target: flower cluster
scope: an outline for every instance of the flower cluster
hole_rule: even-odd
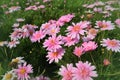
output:
[[[62,79],[60,80],[93,80],[92,77],[97,77],[98,75],[96,71],[94,71],[96,67],[91,65],[92,64],[86,61],[84,64],[82,61],[78,61],[80,62],[76,63],[76,67],[73,67],[73,64],[67,64],[66,68],[65,66],[61,66],[61,68],[59,70],[58,74],[62,76]]]
[[[6,73],[4,74],[6,75],[4,75],[2,80],[17,80],[15,79],[20,80],[26,80],[30,79],[30,78],[29,74],[32,73],[33,73],[33,67],[29,64],[27,64],[27,62],[23,60],[23,57],[17,57],[13,59],[12,60],[10,64],[10,65],[15,64],[17,64],[17,66],[10,71]]]
[[[82,6],[86,8],[90,10],[86,12],[89,13],[93,13],[91,14],[96,13],[104,14],[103,15],[104,18],[109,17],[112,15],[111,12],[119,9],[112,7],[112,4],[114,4],[118,1],[106,1],[108,2],[96,1],[98,2],[94,2],[93,4],[85,4]]]

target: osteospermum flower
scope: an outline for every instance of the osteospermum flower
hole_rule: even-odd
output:
[[[21,18],[16,19],[17,22],[22,22],[26,20],[22,18]]]
[[[9,8],[9,12],[12,13],[12,12],[20,10],[22,8],[19,6],[13,6]]]
[[[16,63],[20,64],[26,62],[22,59],[25,57],[17,57],[13,59],[12,59],[11,63]]]
[[[73,14],[66,14],[68,15],[64,15],[59,18],[58,21],[63,22],[70,22],[71,21],[74,16],[75,18],[75,15]]]
[[[3,80],[13,80],[17,77],[14,71],[12,70],[6,73],[5,74],[2,79]]]
[[[116,19],[115,22],[120,28],[120,19]]]
[[[40,31],[37,31],[34,33],[33,34],[30,38],[30,39],[32,42],[36,42],[37,40],[39,43],[41,38],[42,40],[45,36],[44,32],[42,30],[38,30]]]
[[[84,49],[84,51],[90,51],[94,50],[98,47],[96,43],[92,41],[88,41],[90,42],[84,42],[82,45]]]
[[[79,57],[83,54],[84,54],[84,50],[83,47],[75,47],[73,54],[74,54]]]
[[[99,28],[102,30],[113,30],[114,29],[114,25],[110,22],[112,21],[97,21],[96,24],[97,26],[94,27]]]
[[[62,80],[73,80],[72,77],[73,64],[67,64],[67,66],[66,67],[62,65],[60,69],[59,70],[58,74],[62,76]]]
[[[14,32],[12,32],[10,36],[11,40],[17,40],[21,38],[22,38],[22,29],[20,28],[16,28],[15,27]]]
[[[17,28],[15,27],[19,27],[19,23],[14,23],[12,27]]]
[[[48,40],[47,38],[43,44],[43,47],[47,47],[47,50],[52,51],[56,51],[56,49],[62,48],[61,44],[63,44],[62,40],[61,42],[62,36],[56,36],[58,37],[54,36],[51,36],[53,37],[49,37]]]
[[[50,80],[50,78],[42,75],[38,76],[35,78],[29,80]]]
[[[60,48],[55,51],[48,52],[48,55],[46,56],[48,59],[50,64],[51,63],[54,62],[52,61],[59,62],[60,59],[61,61],[63,54],[64,56],[65,50],[61,48]]]
[[[93,80],[92,77],[97,77],[98,76],[96,71],[94,71],[96,67],[95,66],[91,66],[91,63],[88,63],[87,61],[84,63],[80,61],[77,63],[76,64],[76,68],[73,68],[73,76],[72,80]]]
[[[8,42],[8,45],[6,45],[10,48],[17,47],[15,46],[21,42],[17,41],[13,40],[14,41]]]
[[[31,65],[29,63],[28,66],[25,62],[22,66],[22,64],[20,65],[18,65],[18,69],[15,69],[15,71],[18,77],[18,80],[26,80],[24,79],[28,80],[30,78],[29,73],[33,73],[33,70]]]
[[[103,47],[107,47],[108,50],[111,50],[116,52],[120,52],[120,41],[115,39],[110,40],[108,37],[107,39],[103,39],[101,42],[101,44]]]
[[[51,28],[49,29],[47,34],[49,35],[56,36],[56,34],[60,32],[60,28],[58,27],[51,26]]]
[[[89,29],[87,33],[87,37],[91,39],[94,39],[98,32],[98,30],[93,28],[92,28],[90,29]]]
[[[22,28],[23,32],[22,33],[23,38],[27,37],[31,37],[35,31],[36,28],[38,28],[38,26],[29,24],[25,24],[27,25],[23,25]]]
[[[67,29],[67,31],[68,33],[66,34],[72,38],[76,38],[80,39],[80,35],[85,35],[83,34],[87,31],[83,30],[87,27],[88,27],[89,22],[85,21],[81,22],[83,21],[80,22],[76,24],[73,23],[73,26],[69,26]]]
[[[64,38],[62,39],[65,44],[63,45],[70,47],[70,46],[74,45],[80,41],[76,38],[72,39],[72,38],[68,36],[64,36],[66,37],[62,37]]]

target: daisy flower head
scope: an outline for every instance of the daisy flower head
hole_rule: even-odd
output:
[[[67,64],[67,66],[63,66],[63,64],[59,70],[58,74],[62,76],[62,80],[73,80],[72,77],[72,73],[73,75],[72,71],[74,67],[73,68],[73,64]]]
[[[45,5],[41,5],[36,8],[40,9],[44,9],[45,7]]]
[[[112,24],[111,21],[107,21],[103,20],[105,21],[96,21],[96,25],[98,25],[94,27],[99,28],[102,30],[113,30],[114,28],[113,22]]]
[[[120,19],[116,19],[115,22],[118,26],[119,28],[120,26]]]
[[[15,46],[21,42],[14,40],[13,40],[9,42],[8,41],[7,47],[11,48],[10,49],[14,47],[17,47]]]
[[[54,36],[50,37],[44,41],[46,42],[43,43],[43,47],[44,47],[48,48],[46,49],[50,51],[55,51],[60,48],[62,48],[62,46],[60,46],[64,43],[61,41],[62,37],[61,35],[58,36]]]
[[[18,23],[14,23],[12,27],[17,28],[15,27],[19,27],[20,24]]]
[[[49,30],[48,31],[48,35],[56,36],[58,32],[59,33],[60,32],[60,28],[55,26],[51,26]]]
[[[17,76],[14,71],[15,70],[12,70],[6,73],[5,74],[2,79],[3,80],[14,80]]]
[[[83,47],[75,47],[73,54],[74,54],[79,57],[83,54],[84,54],[84,50]]]
[[[64,15],[59,18],[58,21],[63,22],[70,22],[71,21],[74,16],[75,18],[75,15],[73,14],[66,14],[68,15]]]
[[[27,63],[25,63],[22,65],[23,64],[18,65],[18,69],[15,69],[15,71],[18,77],[18,80],[26,80],[24,79],[28,80],[30,78],[29,73],[33,73],[33,70],[31,65],[29,63],[27,66]]]
[[[72,80],[93,80],[92,77],[97,77],[98,75],[96,71],[93,71],[97,68],[96,67],[91,65],[92,64],[86,61],[85,63],[84,63],[80,61],[77,63],[76,62],[76,66],[77,67],[73,68],[73,76]]]
[[[34,33],[33,34],[30,38],[30,39],[32,42],[36,42],[37,40],[39,43],[41,38],[42,40],[45,36],[44,32],[42,30],[38,30],[40,31],[37,31]]]
[[[13,59],[12,59],[11,63],[16,63],[20,64],[26,62],[22,59],[25,57],[17,57]]]
[[[22,38],[22,29],[20,28],[15,28],[13,34],[12,32],[10,36],[8,36],[12,39],[10,40],[17,40],[21,38]]]
[[[93,39],[95,38],[98,32],[98,30],[93,28],[92,28],[88,30],[87,35],[88,38]]]
[[[22,22],[26,20],[22,18],[21,18],[16,19],[17,22]]]
[[[98,47],[96,43],[93,41],[88,41],[90,42],[86,42],[82,43],[82,45],[84,49],[85,52],[94,50]]]
[[[45,23],[41,25],[40,29],[46,33],[44,34],[48,34],[49,29],[51,28],[51,24],[49,23]]]
[[[110,50],[117,52],[120,52],[120,41],[115,39],[111,39],[107,38],[108,39],[103,39],[101,42],[101,44],[102,46],[108,48],[106,49]]]
[[[60,60],[61,60],[65,52],[66,51],[62,48],[60,48],[55,51],[48,52],[48,55],[46,56],[48,59],[49,63],[52,63],[54,61],[58,63],[59,61]]]
[[[50,80],[50,78],[42,75],[39,76],[32,80]]]
[[[73,45],[74,45],[80,41],[76,38],[72,38],[68,36],[64,36],[62,40],[65,44],[64,45],[69,47]]]
[[[12,6],[9,8],[9,12],[12,13],[12,12],[20,10],[22,8],[19,6]]]
[[[67,31],[68,33],[66,34],[72,38],[76,38],[80,39],[80,35],[85,35],[83,34],[87,31],[83,30],[88,26],[88,22],[83,21],[82,23],[82,21],[78,23],[77,24],[73,23],[73,26],[69,26],[67,29]]]
[[[27,37],[31,37],[35,31],[36,28],[38,28],[38,26],[29,24],[25,24],[27,25],[23,25],[22,27],[23,33],[22,31],[23,38]]]

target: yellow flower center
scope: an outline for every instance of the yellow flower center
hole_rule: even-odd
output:
[[[92,29],[89,30],[89,33],[93,35],[96,35],[97,33],[97,31],[96,30],[92,28]]]
[[[107,26],[108,25],[104,24],[100,27],[103,28],[107,28]]]
[[[55,29],[52,29],[51,32],[54,33],[55,33]]]
[[[79,31],[80,30],[80,26],[76,25],[73,27],[74,32],[75,31]]]
[[[19,59],[13,59],[12,63],[13,62],[18,63],[19,61]]]
[[[13,75],[9,73],[5,75],[5,80],[11,80],[12,76]]]
[[[56,57],[58,56],[58,52],[53,52],[53,56]]]
[[[26,72],[26,71],[23,67],[20,71],[20,74],[25,74]]]
[[[81,72],[82,76],[84,76],[84,77],[88,75],[88,70],[87,72],[84,68]]]
[[[113,47],[117,45],[117,42],[112,40],[110,42],[109,40],[109,45],[113,46]]]

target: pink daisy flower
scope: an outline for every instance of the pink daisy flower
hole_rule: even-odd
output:
[[[73,45],[74,45],[80,41],[76,38],[74,39],[72,39],[72,38],[68,36],[64,36],[63,38],[63,42],[66,43],[64,45],[69,47]]]
[[[12,12],[20,10],[22,8],[19,6],[12,6],[9,8],[9,12],[12,13]]]
[[[58,32],[59,33],[60,32],[60,28],[55,26],[51,26],[50,29],[49,29],[47,34],[49,35],[56,36]]]
[[[42,75],[39,76],[32,80],[50,80],[50,78]]]
[[[18,23],[14,23],[12,27],[17,28],[15,27],[19,27],[20,24]]]
[[[59,18],[58,21],[63,22],[70,22],[71,21],[74,16],[75,18],[75,15],[73,14],[66,14],[68,15],[64,15]]]
[[[66,34],[72,38],[76,38],[80,39],[80,35],[84,35],[85,32],[87,32],[83,29],[87,27],[88,27],[89,22],[86,21],[82,22],[82,21],[76,24],[73,23],[73,26],[69,26],[67,29],[67,31],[68,33]]]
[[[61,48],[60,48],[55,51],[48,52],[48,55],[46,56],[48,59],[50,64],[51,63],[54,61],[58,63],[59,61],[60,59],[61,61],[63,54],[64,56],[65,50]]]
[[[22,18],[21,18],[16,19],[17,22],[22,22],[26,20]]]
[[[34,33],[33,34],[30,38],[32,42],[36,42],[37,40],[39,43],[41,38],[42,40],[45,36],[43,31],[42,30],[38,30],[40,31],[37,31]]]
[[[23,30],[22,34],[24,39],[26,37],[31,37],[35,31],[36,27],[37,28],[39,27],[34,25],[28,24],[24,25],[23,26],[22,28]]]
[[[22,38],[22,29],[20,28],[15,28],[13,34],[12,32],[10,36],[11,40],[17,40],[21,38]]]
[[[103,64],[106,66],[110,64],[110,61],[108,59],[104,59]]]
[[[115,22],[120,28],[120,19],[116,19]]]
[[[35,11],[39,8],[35,5],[31,6],[30,6],[26,8],[25,7],[25,11],[31,10],[35,10]]]
[[[84,50],[83,47],[75,47],[73,54],[74,54],[79,57],[83,54],[84,54]]]
[[[11,49],[11,48],[16,47],[16,45],[20,43],[19,41],[14,40],[10,42],[9,42],[7,46]]]
[[[45,8],[45,5],[42,5],[38,6],[38,9],[42,9]]]
[[[91,63],[88,63],[87,61],[84,63],[80,61],[77,63],[76,64],[76,68],[73,68],[73,76],[72,80],[93,80],[92,77],[97,77],[98,76],[96,71],[94,71],[96,67],[95,66],[91,66]]]
[[[43,0],[44,3],[52,1],[50,0]]]
[[[44,34],[48,34],[49,29],[51,28],[51,24],[49,23],[45,23],[41,25],[40,29],[46,33]]]
[[[103,39],[101,42],[101,44],[103,47],[107,47],[108,50],[111,50],[116,52],[120,52],[120,41],[115,39],[110,40],[108,37],[107,39]]]
[[[25,62],[23,65],[18,65],[18,69],[15,69],[16,74],[17,72],[18,80],[25,80],[26,79],[27,80],[31,77],[27,74],[32,73],[33,73],[33,70],[31,65],[29,63],[28,66]]]
[[[58,37],[54,36],[50,37],[44,41],[46,42],[43,43],[43,47],[47,47],[47,50],[51,51],[55,51],[60,48],[62,48],[61,44],[63,44],[62,40],[61,42],[62,36],[59,35]]]
[[[110,22],[112,21],[97,21],[96,24],[97,26],[94,27],[99,28],[102,30],[113,30],[114,29],[114,25]]]
[[[72,77],[73,64],[67,64],[67,66],[66,67],[62,65],[60,69],[59,70],[58,74],[62,76],[62,80],[73,80]]]
[[[87,35],[88,38],[93,39],[95,38],[98,32],[98,30],[93,28],[92,28],[88,30]]]
[[[84,42],[82,45],[84,49],[84,51],[90,51],[94,50],[98,47],[96,43],[92,41],[88,41],[90,42]]]

